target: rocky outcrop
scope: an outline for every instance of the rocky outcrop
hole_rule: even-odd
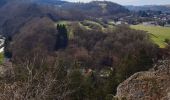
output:
[[[153,66],[155,67],[149,70],[150,71],[140,72],[136,73],[119,85],[117,89],[117,93],[115,97],[116,99],[121,100],[170,100],[170,61],[166,60],[167,61],[163,60],[165,61],[159,61],[157,65]]]

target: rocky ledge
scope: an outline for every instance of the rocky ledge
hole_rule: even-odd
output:
[[[115,97],[116,100],[170,100],[170,61],[166,60],[162,61],[159,61],[153,68],[148,71],[140,72],[136,73],[119,85],[117,89],[117,93]]]

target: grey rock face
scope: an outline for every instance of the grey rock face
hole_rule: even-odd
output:
[[[119,100],[125,99],[126,100],[170,100],[170,61],[166,60],[164,61],[159,61],[159,63],[158,64],[154,66],[154,68],[148,71],[140,72],[136,73],[119,85],[117,89],[117,93],[115,97]]]

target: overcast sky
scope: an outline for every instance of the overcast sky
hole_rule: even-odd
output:
[[[170,0],[108,0],[110,1],[118,3],[124,5],[165,5],[170,4]],[[67,1],[76,2],[80,1],[81,2],[88,2],[93,0],[65,0]],[[97,0],[100,1],[104,1],[102,0]]]

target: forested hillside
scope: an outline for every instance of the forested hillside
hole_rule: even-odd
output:
[[[114,95],[116,94],[116,90],[118,85],[133,74],[139,71],[145,71],[149,69],[159,60],[169,56],[169,46],[162,49],[151,40],[147,32],[138,30],[132,29],[127,25],[123,24],[117,25],[111,23],[112,20],[121,16],[128,16],[130,12],[124,7],[115,3],[104,1],[96,1],[88,3],[74,3],[51,0],[49,1],[45,0],[41,1],[21,1],[18,0],[14,1],[10,1],[7,3],[3,3],[0,9],[0,34],[5,37],[4,50],[4,60],[0,67],[0,99],[5,100],[11,100],[15,99],[20,100],[92,100],[112,100]]]

